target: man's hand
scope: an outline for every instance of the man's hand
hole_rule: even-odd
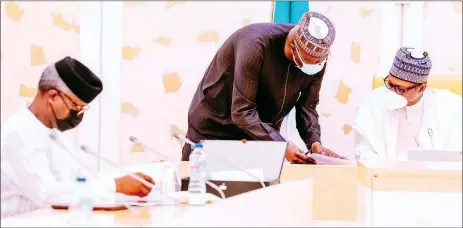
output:
[[[314,142],[311,147],[312,153],[315,153],[331,157],[336,158],[344,159],[346,158],[335,153],[329,149],[328,149],[324,147],[318,142]]]
[[[301,150],[296,146],[291,143],[288,143],[288,147],[287,145],[285,156],[288,161],[293,164],[316,164],[316,161],[313,159],[305,155],[303,151]]]
[[[139,181],[133,178],[128,175],[127,175],[115,179],[116,185],[116,192],[121,193],[128,195],[134,195],[136,196],[143,197],[147,195],[152,191],[151,187],[147,186]],[[152,178],[144,174],[138,172],[134,174],[141,178],[154,185],[155,183]]]

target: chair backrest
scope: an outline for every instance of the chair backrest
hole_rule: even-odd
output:
[[[430,75],[428,81],[428,86],[432,88],[441,89],[446,89],[461,96],[462,96],[462,75]],[[373,89],[377,88],[384,85],[383,77],[374,77],[373,82]]]

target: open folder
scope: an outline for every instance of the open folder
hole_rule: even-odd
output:
[[[358,163],[354,160],[344,159],[335,158],[319,154],[312,153],[311,155],[310,153],[310,157],[314,159],[318,165],[335,165],[352,166],[356,166],[357,164]]]

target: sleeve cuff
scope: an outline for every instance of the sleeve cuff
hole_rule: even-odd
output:
[[[366,150],[365,151],[359,152],[356,154],[357,158],[357,160],[369,160],[378,159],[379,161],[380,157],[375,152]]]
[[[107,178],[103,178],[103,183],[104,181],[105,186],[107,186],[109,190],[113,191],[111,192],[116,192],[116,183],[115,178],[105,177]]]
[[[312,135],[306,142],[308,143],[306,145],[309,150],[311,149],[313,143],[317,142],[321,143],[321,140],[319,135],[315,133],[313,134]]]

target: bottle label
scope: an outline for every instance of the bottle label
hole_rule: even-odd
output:
[[[204,172],[206,164],[206,157],[204,153],[200,153],[199,151],[193,151],[192,155],[190,157],[190,179],[189,183],[188,190],[191,194],[201,195],[206,193],[205,177]]]
[[[190,176],[189,186],[188,191],[191,193],[205,193],[205,184],[204,175],[201,174],[203,173],[192,173]]]

